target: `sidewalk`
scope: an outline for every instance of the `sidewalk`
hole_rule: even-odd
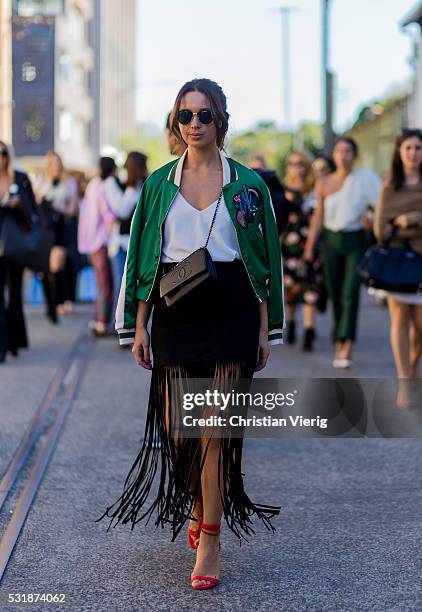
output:
[[[422,460],[420,440],[405,439],[294,439],[248,439],[245,444],[244,467],[247,492],[253,500],[282,506],[281,515],[275,520],[276,534],[272,534],[256,523],[256,536],[242,546],[223,524],[221,586],[206,592],[193,591],[188,582],[194,559],[183,531],[175,543],[170,542],[169,530],[156,530],[152,522],[147,526],[140,522],[133,532],[128,524],[106,532],[108,522],[93,522],[120,494],[123,481],[138,449],[145,419],[149,374],[135,365],[129,351],[119,349],[114,339],[96,341],[83,383],[45,478],[26,523],[1,588],[6,592],[66,592],[69,610],[77,612],[152,611],[158,610],[261,611],[392,611],[422,610],[422,567],[420,563],[420,547],[422,487]],[[356,374],[381,375],[394,372],[388,345],[388,313],[365,300],[361,321],[361,342],[356,353]],[[57,328],[61,343],[40,320],[31,340],[40,363],[30,354],[19,364],[7,365],[14,378],[7,377],[9,399],[20,392],[20,368],[32,382],[40,375],[38,397],[46,377],[41,361],[50,369],[78,329],[77,319]],[[275,347],[266,376],[332,376],[328,317],[319,318],[317,353],[305,356],[298,347]],[[15,409],[29,415],[30,408],[19,398]]]
[[[20,350],[18,358],[9,357],[5,363],[0,365],[0,475],[4,469],[16,447],[37,407],[41,401],[61,361],[70,350],[87,321],[91,309],[91,305],[77,305],[75,312],[71,317],[62,317],[59,325],[52,325],[44,315],[44,306],[25,306],[30,349]]]

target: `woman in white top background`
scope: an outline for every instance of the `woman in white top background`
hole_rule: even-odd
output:
[[[124,166],[127,173],[127,178],[123,191],[114,176],[109,177],[104,183],[105,195],[110,207],[116,216],[116,221],[114,222],[108,246],[108,253],[112,266],[114,286],[116,290],[115,300],[123,276],[124,268],[128,247],[131,221],[140,193],[143,184],[148,175],[147,162],[147,156],[139,151],[133,151],[128,153]]]
[[[76,284],[79,265],[79,256],[77,250],[77,229],[79,206],[76,180],[66,173],[61,157],[54,151],[49,151],[46,156],[44,173],[38,176],[34,184],[34,191],[39,210],[39,215],[43,226],[54,231],[55,245],[66,249],[64,265],[60,272],[46,274],[43,278],[43,285],[47,306],[47,316],[53,323],[57,323],[57,312],[62,315],[72,312],[73,304],[76,300]]]
[[[337,168],[335,172],[319,180],[317,186],[317,205],[312,220],[304,255],[306,260],[311,260],[318,235],[323,227],[323,256],[324,278],[327,290],[332,303],[333,321],[333,340],[336,346],[336,351],[333,366],[337,368],[346,368],[352,365],[352,349],[356,334],[360,284],[357,272],[357,266],[363,255],[367,245],[366,237],[363,225],[363,219],[368,207],[376,205],[381,185],[380,179],[374,172],[363,168],[355,169],[354,165],[358,156],[358,148],[356,142],[348,137],[341,137],[336,141],[333,152],[333,158]]]

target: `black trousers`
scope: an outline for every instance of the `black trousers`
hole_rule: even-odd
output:
[[[76,250],[68,250],[66,257],[65,266],[63,270],[55,274],[49,273],[44,275],[42,281],[46,305],[47,314],[50,318],[55,320],[57,317],[56,310],[57,306],[67,301],[76,302],[76,289],[77,277],[79,266],[79,255]]]
[[[14,351],[20,348],[24,348],[28,347],[28,341],[23,310],[22,290],[23,274],[24,268],[20,265],[4,259],[0,259],[0,351],[4,352],[8,350]],[[5,291],[6,287],[8,296],[7,303],[6,300]]]
[[[6,276],[6,263],[4,258],[0,258],[0,353],[5,353],[7,349],[7,333],[6,310],[5,298]]]

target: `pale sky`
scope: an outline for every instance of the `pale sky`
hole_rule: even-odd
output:
[[[321,80],[320,71],[321,49],[320,0],[207,0],[138,0],[137,93],[137,118],[143,122],[152,122],[161,127],[181,85],[192,78],[206,76],[219,82],[227,95],[232,130],[244,129],[263,119],[275,120],[279,125],[283,125],[281,36],[280,17],[272,8],[284,5],[298,6],[298,10],[291,14],[291,79],[292,121],[321,120]],[[336,74],[336,125],[341,129],[347,126],[362,103],[384,95],[393,85],[408,83],[412,72],[407,60],[411,54],[411,37],[399,28],[399,22],[417,3],[413,0],[331,0],[331,67]]]

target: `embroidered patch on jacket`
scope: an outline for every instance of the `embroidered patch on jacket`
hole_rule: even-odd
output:
[[[256,189],[243,185],[240,193],[235,195],[233,198],[234,203],[237,210],[236,219],[243,228],[246,228],[249,223],[253,222],[256,214],[261,206],[262,200],[260,192]]]

